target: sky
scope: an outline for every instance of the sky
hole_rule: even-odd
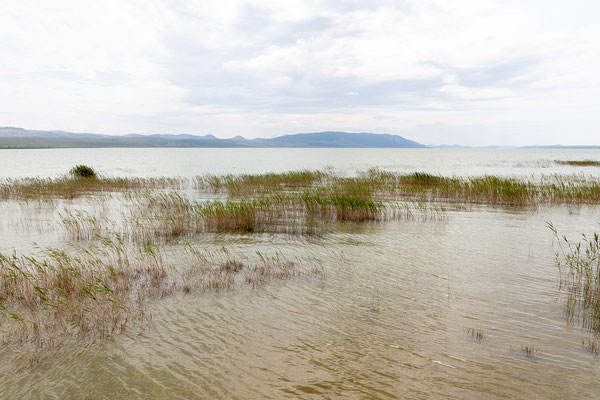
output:
[[[593,0],[396,0],[304,0],[239,0],[48,1],[20,0],[0,3],[0,126],[113,134],[140,133],[168,133],[211,134],[223,138],[241,135],[249,138],[331,130],[398,134],[425,144],[459,144],[463,145],[600,144],[600,2]]]

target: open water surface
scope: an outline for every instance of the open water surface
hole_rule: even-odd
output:
[[[348,175],[374,167],[397,172],[407,172],[422,171],[436,174],[465,176],[482,174],[526,177],[536,174],[592,174],[600,177],[600,167],[575,167],[556,165],[555,160],[600,160],[600,149],[329,149],[325,148],[267,149],[182,148],[95,148],[91,149],[64,149],[0,150],[0,178],[39,177],[58,177],[77,163],[89,165],[106,175],[139,177],[158,176],[179,176],[188,177],[209,173],[217,174],[283,172],[293,170],[330,168]]]

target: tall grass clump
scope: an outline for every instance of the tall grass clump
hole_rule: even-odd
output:
[[[319,183],[331,176],[331,174],[323,171],[300,170],[280,173],[248,174],[244,174],[236,175],[232,174],[222,175],[209,175],[197,177],[195,180],[196,188],[203,190],[210,190],[214,192],[225,192],[231,195],[240,196],[263,192],[283,191],[309,187]]]
[[[88,178],[88,179],[97,177],[97,175],[94,169],[88,166],[80,164],[75,166],[69,171],[70,175],[74,177],[75,178]]]
[[[484,176],[482,177],[470,178],[465,183],[463,191],[466,191],[466,196],[473,197],[477,201],[481,199],[493,204],[524,205],[535,203],[540,200],[536,185],[530,182],[507,178],[502,178],[494,176]]]
[[[591,237],[583,234],[579,242],[572,242],[565,236],[560,236],[553,223],[547,223],[557,242],[559,249],[555,254],[556,264],[559,270],[560,281],[560,287],[566,294],[565,312],[569,322],[579,320],[583,326],[597,332],[600,332],[600,236],[596,231]]]
[[[205,233],[232,233],[249,234],[272,233],[301,234],[320,234],[333,227],[335,222],[362,222],[398,219],[427,219],[440,220],[444,219],[444,210],[440,207],[426,205],[418,202],[385,202],[352,192],[351,194],[325,189],[321,191],[306,190],[301,193],[275,193],[254,198],[250,197],[230,198],[222,200],[194,201],[178,192],[160,193],[149,192],[131,193],[127,196],[131,202],[129,213],[124,219],[126,231],[122,235],[135,241],[152,243],[186,239],[196,234]],[[101,225],[96,219],[76,215],[63,221],[65,228],[73,234],[94,232]]]

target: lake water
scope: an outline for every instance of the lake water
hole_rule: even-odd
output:
[[[535,174],[571,173],[600,175],[600,167],[574,167],[557,165],[554,160],[600,160],[600,149],[224,149],[194,148],[172,149],[141,148],[137,149],[126,148],[110,149],[85,149],[0,150],[0,178],[38,177],[55,177],[63,174],[76,164],[90,165],[104,174],[114,176],[177,176],[188,177],[209,173],[216,174],[281,172],[290,170],[331,168],[348,175],[374,167],[392,171],[405,172],[423,171],[437,174],[465,176],[486,174],[523,177]]]
[[[226,246],[239,254],[258,251],[317,258],[326,272],[323,277],[277,282],[258,289],[242,289],[229,292],[179,295],[158,300],[150,305],[153,318],[149,328],[85,345],[68,344],[46,351],[35,365],[0,347],[0,393],[2,398],[157,398],[378,398],[382,399],[579,398],[600,398],[600,358],[581,346],[590,334],[576,325],[566,324],[554,258],[553,238],[545,223],[551,220],[560,232],[574,238],[600,229],[600,206],[557,206],[526,210],[485,206],[451,208],[444,220],[402,221],[340,225],[337,231],[316,237],[277,235],[200,235],[193,239],[203,246]],[[552,160],[600,159],[600,150],[308,149],[63,149],[59,150],[0,150],[0,177],[57,176],[77,163],[86,163],[109,175],[146,176],[192,176],[200,174],[280,171],[331,167],[347,175],[372,167],[397,171],[423,171],[460,176],[488,174],[529,177],[555,173],[600,176],[600,169],[557,166]],[[55,223],[56,214],[10,202],[0,202],[0,251],[30,250],[32,241],[55,245],[68,245]],[[468,329],[482,330],[485,339],[474,340]],[[523,346],[532,346],[537,350],[532,358],[524,355]],[[81,207],[82,203],[68,201],[60,206]]]

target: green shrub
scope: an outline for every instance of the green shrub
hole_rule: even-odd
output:
[[[70,174],[74,177],[79,178],[94,178],[97,176],[96,173],[93,168],[90,167],[85,165],[77,165],[70,170]]]

